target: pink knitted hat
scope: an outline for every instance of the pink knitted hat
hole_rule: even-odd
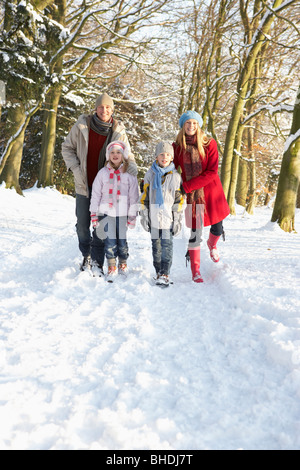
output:
[[[107,162],[109,159],[109,155],[113,147],[118,148],[116,149],[120,150],[123,154],[124,157],[127,161],[129,152],[127,145],[122,141],[113,141],[107,146],[106,151],[106,158]]]

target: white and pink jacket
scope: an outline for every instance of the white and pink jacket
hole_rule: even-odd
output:
[[[138,210],[139,195],[138,182],[137,177],[122,171],[123,165],[116,171],[108,164],[99,171],[92,185],[92,193],[90,207],[90,212],[99,215],[108,215],[112,217],[126,216],[131,217],[136,217]]]

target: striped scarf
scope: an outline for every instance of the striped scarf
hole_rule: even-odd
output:
[[[202,171],[202,160],[197,147],[197,139],[195,135],[193,136],[186,136],[186,150],[183,154],[183,163],[186,177],[186,181],[188,181],[195,177],[201,175]],[[206,211],[206,207],[204,190],[203,186],[193,191],[187,195],[187,203],[192,205],[194,214],[196,210],[196,204],[200,204],[204,206],[204,210]]]
[[[113,196],[114,178],[115,174],[117,177],[117,204],[119,201],[121,193],[120,189],[121,177],[121,173],[120,169],[115,170],[115,169],[108,167],[110,173],[109,180],[109,207],[112,208],[113,206]]]

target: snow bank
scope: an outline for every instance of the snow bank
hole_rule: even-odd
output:
[[[257,209],[254,216],[244,217],[239,207],[237,217],[230,217],[225,221],[226,243],[219,242],[221,262],[214,265],[209,258],[204,236],[201,271],[205,281],[203,285],[192,283],[189,268],[185,268],[186,233],[174,241],[173,284],[165,291],[151,284],[153,274],[149,235],[139,225],[129,233],[129,276],[111,285],[78,270],[81,257],[78,250],[75,229],[74,199],[49,188],[26,190],[23,197],[1,185],[0,192],[1,271],[0,276],[0,362],[1,370],[0,393],[0,449],[163,449],[167,450],[224,449],[298,449],[300,445],[300,329],[299,266],[300,239],[298,234],[287,234],[269,222],[272,211],[268,208]],[[298,211],[295,225],[299,228],[300,217]]]

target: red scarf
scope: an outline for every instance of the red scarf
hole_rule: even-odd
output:
[[[113,206],[113,195],[114,177],[116,174],[117,178],[117,202],[119,202],[120,194],[121,196],[120,187],[121,178],[120,176],[121,172],[118,168],[118,170],[114,170],[113,168],[108,167],[109,171],[110,171],[109,190],[109,207],[112,208]]]
[[[197,146],[197,136],[196,135],[192,136],[185,136],[187,145],[186,150],[183,154],[183,164],[187,181],[188,181],[195,177],[199,176],[202,172],[202,161]],[[193,191],[187,195],[187,203],[193,205],[193,217],[196,213],[196,204],[203,204],[205,209],[205,200],[204,189],[203,187]]]

